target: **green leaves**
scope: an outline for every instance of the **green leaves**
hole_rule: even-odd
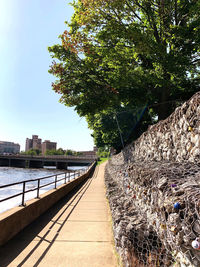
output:
[[[57,79],[52,85],[53,89],[60,94],[62,103],[68,106],[74,106],[80,116],[87,116],[90,127],[94,129],[94,138],[107,144],[111,139],[113,146],[119,136],[112,120],[106,120],[104,116],[123,107],[127,109],[134,109],[142,106],[147,103],[151,108],[153,118],[157,115],[160,120],[166,118],[176,106],[176,100],[184,100],[199,90],[199,73],[200,59],[199,55],[200,43],[200,6],[199,1],[177,0],[164,1],[156,0],[117,0],[113,1],[101,0],[79,0],[73,2],[74,14],[68,25],[70,29],[61,35],[62,45],[55,45],[48,49],[55,60],[49,70]],[[97,126],[91,126],[90,120]],[[111,130],[107,124],[113,125]],[[151,122],[148,118],[145,122]],[[123,127],[122,132],[127,130]]]

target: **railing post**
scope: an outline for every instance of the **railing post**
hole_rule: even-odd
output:
[[[55,175],[55,189],[56,189],[57,177],[57,175]]]
[[[74,180],[75,178],[75,170],[74,172]]]
[[[37,198],[39,198],[39,194],[40,184],[40,179],[38,179],[37,194]]]
[[[70,182],[70,172],[68,172],[68,182]]]
[[[26,182],[24,180],[23,184],[23,188],[22,197],[22,206],[25,206],[24,202],[25,196],[25,186]]]
[[[65,173],[65,185],[66,183],[66,171]]]

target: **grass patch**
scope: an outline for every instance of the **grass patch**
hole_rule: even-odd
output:
[[[99,165],[104,162],[108,160],[109,158],[110,157],[103,158],[105,157],[102,157],[98,160],[97,165]]]

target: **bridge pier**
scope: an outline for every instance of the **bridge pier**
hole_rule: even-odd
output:
[[[0,166],[5,167],[6,167],[10,166],[10,159],[0,159]]]
[[[67,162],[56,162],[56,169],[65,169],[66,170],[68,166]]]
[[[15,159],[10,159],[9,162],[9,167],[13,167],[24,168],[26,167],[26,161],[25,160]]]
[[[43,161],[29,160],[29,162],[28,167],[31,168],[43,168],[44,164]]]

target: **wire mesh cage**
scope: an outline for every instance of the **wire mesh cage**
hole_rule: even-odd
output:
[[[117,247],[124,261],[125,266],[200,266],[200,168],[200,164],[188,162],[177,163],[163,162],[139,162],[126,164],[117,162],[116,159],[108,164],[106,171],[106,179],[108,196],[112,212],[114,233]]]

